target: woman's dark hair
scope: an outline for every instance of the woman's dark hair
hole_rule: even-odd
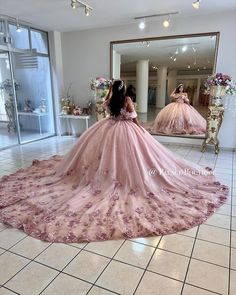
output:
[[[180,93],[180,88],[183,87],[184,89],[184,85],[183,84],[179,84],[181,85],[178,85],[175,91],[175,93]]]
[[[111,116],[115,116],[116,117],[120,115],[120,112],[123,107],[124,107],[125,97],[125,85],[123,81],[121,80],[115,80],[112,86],[112,94],[108,107],[109,107]]]
[[[126,92],[126,96],[130,97],[134,103],[135,101],[136,103],[136,94],[135,87],[133,85],[129,85],[127,88]]]

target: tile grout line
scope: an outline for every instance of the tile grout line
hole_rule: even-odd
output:
[[[117,250],[114,254],[110,259],[110,260],[103,270],[94,282],[90,289],[87,291],[86,295],[88,295],[90,291],[91,291],[94,286],[96,286],[101,287],[97,285],[96,284],[96,283],[102,275],[107,268],[111,263],[113,260],[113,259],[115,256],[119,251],[125,243],[126,241],[126,239],[125,239]],[[118,294],[120,293],[115,293]]]
[[[145,268],[143,273],[133,293],[133,295],[135,295],[135,294],[137,290],[140,285],[140,284],[142,281],[145,274],[146,273],[149,266],[153,257],[155,254],[158,248],[159,244],[160,244],[163,237],[162,235],[155,248],[155,249],[152,254],[150,259],[149,260],[147,266],[146,264],[146,268]]]
[[[199,228],[200,224],[197,229],[193,244],[192,249],[189,260],[186,271],[183,284],[182,286],[180,295],[183,295],[184,288],[186,281],[190,265],[192,256],[193,254],[194,248],[196,243],[197,237],[199,230]],[[216,158],[218,158],[218,154],[217,157],[216,156],[214,166],[213,170],[214,170],[216,162]],[[201,160],[203,156],[203,153],[202,156],[198,163],[198,165]]]
[[[5,253],[8,252],[18,256],[24,257],[26,259],[30,261],[16,273],[2,285],[5,287],[6,284],[17,275],[31,263],[34,261],[30,259],[25,257],[18,254],[13,253],[15,252],[7,251],[9,250],[17,244],[19,243],[16,243],[16,244],[9,248]],[[39,256],[41,254],[48,248],[52,245],[51,244],[47,247],[36,256],[35,258]],[[24,240],[26,237],[28,236],[24,237]]]
[[[51,284],[63,271],[77,256],[81,253],[83,249],[87,244],[85,245],[81,248],[77,248],[79,251],[78,252],[66,265],[60,270],[53,268],[54,269],[58,271],[58,274],[47,284],[39,294],[39,295],[43,293]],[[34,260],[34,262],[41,264],[45,266],[49,267],[51,267],[40,262]],[[36,256],[34,259],[37,258]]]

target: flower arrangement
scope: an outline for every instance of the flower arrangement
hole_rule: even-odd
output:
[[[206,82],[205,85],[206,89],[206,93],[209,94],[212,87],[215,86],[221,86],[225,87],[225,93],[229,95],[231,95],[236,94],[236,85],[235,83],[229,75],[226,75],[221,73],[217,73],[213,75],[208,77]]]
[[[112,84],[112,80],[106,79],[102,77],[97,77],[96,79],[92,79],[90,80],[90,84],[91,90],[101,89],[105,89],[104,90],[109,88]]]

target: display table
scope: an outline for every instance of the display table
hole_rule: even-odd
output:
[[[42,113],[26,112],[17,112],[18,116],[26,116],[30,117],[37,118],[39,126],[40,135],[42,135],[42,124],[41,120],[43,116],[44,117],[48,115],[48,113]]]
[[[61,137],[62,133],[61,128],[61,124],[60,120],[63,119],[67,120],[66,121],[67,126],[69,130],[69,134],[72,134],[72,131],[71,120],[84,120],[85,122],[85,126],[86,130],[88,129],[88,125],[90,117],[90,115],[78,115],[80,116],[72,115],[59,115],[59,134]]]

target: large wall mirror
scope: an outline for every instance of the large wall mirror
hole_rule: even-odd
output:
[[[210,97],[204,93],[204,84],[208,76],[215,72],[219,35],[218,31],[209,33],[141,39],[118,41],[111,42],[111,77],[124,80],[127,86],[132,85],[134,94],[133,99],[137,106],[137,110],[140,120],[145,128],[153,134],[173,136],[205,138],[206,118]]]

